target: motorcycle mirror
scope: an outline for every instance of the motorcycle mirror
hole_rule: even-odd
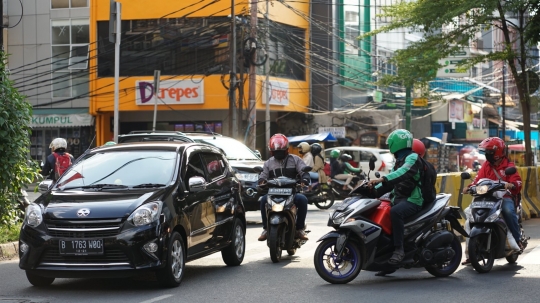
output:
[[[461,174],[461,178],[464,180],[470,179],[471,177],[471,175],[467,172],[462,172]]]
[[[312,170],[312,167],[310,166],[306,166],[301,170],[304,172],[308,172]]]
[[[508,175],[512,175],[516,173],[517,173],[517,171],[516,167],[507,167],[505,170],[505,175],[510,176]]]
[[[372,156],[369,161],[369,167],[370,171],[373,171],[375,168],[376,157]]]
[[[379,172],[375,172],[375,176],[378,178],[380,178],[380,173]]]
[[[258,173],[259,173],[263,172],[263,168],[259,166],[257,166],[253,168],[254,171]]]

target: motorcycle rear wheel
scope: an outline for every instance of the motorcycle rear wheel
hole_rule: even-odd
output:
[[[270,230],[268,234],[268,245],[270,249],[270,256],[273,263],[277,263],[280,262],[282,256],[281,237],[281,232],[282,228],[281,226],[271,225]]]
[[[315,268],[320,277],[326,281],[333,284],[345,284],[355,279],[361,271],[363,256],[360,250],[354,242],[348,241],[345,246],[344,252],[340,261],[334,250],[336,242],[336,238],[330,238],[322,241],[317,248],[314,255],[314,262]],[[340,272],[350,263],[350,269],[345,271],[344,273]]]
[[[320,209],[328,209],[333,206],[335,199],[333,191],[330,189],[325,189],[320,191],[322,192],[318,195],[320,196],[324,196],[328,199],[323,202],[314,202],[315,206]]]
[[[459,266],[462,256],[462,251],[461,244],[458,238],[455,235],[451,245],[451,246],[455,253],[454,257],[449,261],[442,264],[435,264],[426,266],[425,269],[431,274],[436,277],[445,277],[449,276],[455,272]]]
[[[494,264],[494,259],[492,250],[488,251],[484,251],[487,244],[488,236],[487,234],[482,234],[470,239],[468,245],[469,259],[471,264],[478,273],[488,273],[492,268]]]

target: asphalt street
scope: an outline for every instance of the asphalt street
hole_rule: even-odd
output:
[[[326,225],[329,211],[321,211],[310,205],[307,220],[310,240],[293,257],[285,256],[279,264],[272,264],[265,242],[257,242],[261,229],[259,212],[248,212],[247,243],[245,260],[240,267],[226,267],[219,253],[188,263],[182,284],[179,288],[161,289],[153,276],[149,275],[126,279],[58,279],[48,288],[37,288],[30,285],[23,271],[18,268],[18,259],[0,262],[0,303],[15,302],[25,303],[34,302],[122,302],[259,302],[397,302],[537,302],[540,295],[540,218],[524,221],[526,232],[531,238],[527,249],[514,265],[507,264],[505,259],[499,260],[489,274],[478,274],[469,266],[462,266],[449,278],[435,278],[422,269],[401,270],[387,277],[377,277],[371,272],[362,271],[355,280],[346,285],[330,285],[318,276],[313,265],[313,254],[317,245],[317,239],[330,230]]]

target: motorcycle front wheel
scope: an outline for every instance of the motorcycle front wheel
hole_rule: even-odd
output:
[[[492,268],[494,264],[494,259],[493,254],[491,248],[488,252],[486,249],[489,235],[485,234],[481,234],[469,240],[468,249],[469,255],[469,259],[471,264],[478,273],[485,273],[489,272]]]
[[[282,228],[281,226],[271,225],[270,230],[268,234],[268,247],[269,245],[271,259],[273,263],[277,263],[280,262],[282,256],[281,237],[281,232]]]
[[[429,265],[424,268],[431,274],[436,277],[445,277],[449,276],[455,272],[459,266],[462,256],[462,251],[461,244],[458,238],[455,235],[450,247],[454,250],[455,254],[452,259],[446,262],[438,264]]]
[[[321,202],[314,202],[315,206],[320,209],[328,209],[333,206],[335,198],[334,195],[333,191],[330,189],[322,189],[318,196],[321,197],[326,198],[326,200]]]
[[[355,279],[361,270],[363,258],[360,250],[353,242],[349,241],[347,242],[342,256],[340,259],[334,251],[337,238],[330,238],[322,241],[318,246],[315,252],[314,259],[315,268],[320,277],[326,281],[333,284],[345,284]]]

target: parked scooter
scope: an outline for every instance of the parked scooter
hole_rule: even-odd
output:
[[[471,217],[469,220],[471,230],[468,245],[469,260],[477,272],[482,273],[487,273],[492,269],[495,259],[504,258],[510,263],[515,263],[522,251],[511,248],[511,245],[507,245],[507,240],[511,241],[515,241],[509,232],[508,228],[502,214],[503,197],[508,193],[505,187],[506,182],[501,180],[497,181],[489,179],[481,179],[476,185],[469,188],[469,193],[474,197],[470,207],[471,211]],[[521,223],[520,228],[523,246],[526,247],[530,238],[525,236]],[[517,172],[516,167],[509,167],[505,169],[505,175],[511,175]],[[461,174],[462,179],[470,179],[471,175],[465,172]],[[517,210],[518,221],[521,222],[521,216],[522,212],[519,206]]]
[[[346,199],[330,216],[328,225],[336,229],[322,237],[314,255],[314,263],[317,273],[327,282],[335,284],[342,284],[347,283],[355,279],[362,269],[369,271],[384,271],[389,273],[401,268],[423,267],[431,274],[438,277],[450,276],[459,267],[462,255],[461,244],[454,231],[466,236],[468,235],[458,221],[461,217],[460,208],[448,206],[451,194],[438,194],[435,200],[424,204],[420,212],[406,219],[405,224],[405,258],[398,264],[387,263],[394,251],[390,214],[391,205],[390,200],[384,198],[376,199],[376,191],[368,187],[366,180],[351,192],[352,196]],[[375,167],[374,161],[369,161],[370,173]]]
[[[264,188],[259,188],[259,192],[267,191],[266,211],[268,220],[267,232],[268,230],[267,243],[270,250],[270,254],[272,262],[276,263],[281,260],[283,250],[287,251],[288,255],[294,255],[297,249],[306,243],[306,240],[295,238],[296,230],[296,221],[297,209],[294,203],[294,198],[300,187],[297,180],[282,176],[268,180]],[[263,171],[262,167],[253,167],[258,174]],[[309,172],[312,168],[308,166],[303,168],[303,172]],[[305,233],[310,233],[306,229]]]
[[[308,199],[308,204],[314,204],[317,208],[322,209],[328,209],[333,206],[335,198],[333,190],[329,184],[320,184],[318,174],[313,172],[309,172],[311,180],[311,186],[306,188],[302,188],[300,192],[304,194]]]

